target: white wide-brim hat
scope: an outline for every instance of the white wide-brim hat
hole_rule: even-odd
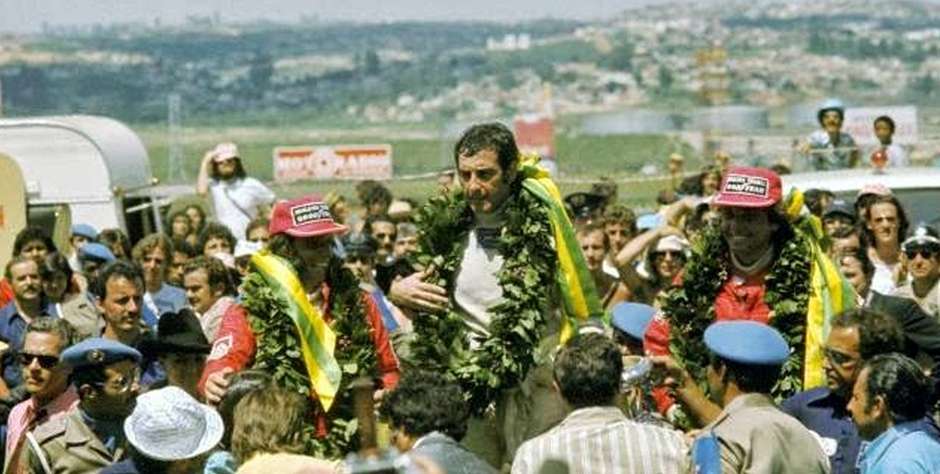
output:
[[[213,408],[200,403],[180,388],[172,386],[152,391],[139,395],[134,412],[124,421],[124,431],[130,444],[142,454],[155,460],[168,461],[191,459],[209,451],[219,443],[224,431],[223,419]]]

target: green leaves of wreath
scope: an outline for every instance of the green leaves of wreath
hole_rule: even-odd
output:
[[[326,438],[316,438],[314,423],[306,423],[303,435],[307,453],[317,456],[335,459],[357,449],[357,423],[352,405],[352,396],[349,385],[359,374],[375,378],[377,362],[369,324],[364,315],[361,292],[356,278],[335,259],[330,264],[330,273],[327,279],[331,286],[330,326],[338,337],[334,356],[343,372],[336,400],[327,415],[329,432]],[[315,410],[322,410],[315,398],[310,397],[310,385],[294,323],[287,313],[287,302],[280,300],[257,272],[252,272],[243,280],[242,291],[244,296],[242,303],[249,315],[249,320],[256,339],[255,368],[269,373],[280,386],[302,394],[315,405]]]
[[[452,308],[441,314],[420,313],[414,317],[415,336],[411,344],[412,364],[442,373],[459,382],[465,392],[472,413],[480,415],[495,401],[502,391],[518,384],[538,361],[537,350],[549,307],[549,296],[554,291],[557,257],[552,245],[552,231],[547,211],[535,197],[517,187],[505,208],[505,219],[499,243],[505,263],[497,276],[503,292],[504,301],[491,309],[490,336],[476,339],[475,347],[471,349],[463,317]],[[472,226],[473,217],[461,190],[450,194],[441,194],[431,198],[426,206],[419,210],[416,221],[422,230],[415,259],[422,267],[434,267],[434,282],[446,288],[451,295],[462,255],[464,241]]]
[[[694,378],[701,382],[705,380],[705,369],[708,363],[708,351],[703,341],[704,330],[715,321],[714,301],[717,294],[729,275],[729,251],[717,228],[711,227],[706,230],[693,248],[693,255],[684,270],[682,286],[673,287],[664,296],[662,312],[670,325],[670,350],[678,362],[685,367]],[[805,328],[811,285],[811,246],[799,232],[778,246],[777,257],[765,281],[766,286],[764,300],[772,311],[771,325],[782,334],[790,346],[792,352],[784,365],[779,379],[771,394],[779,401],[801,390],[805,343]]]

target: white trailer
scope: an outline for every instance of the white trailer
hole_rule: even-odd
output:
[[[28,223],[49,226],[53,225],[52,220],[61,220],[63,205],[68,207],[72,223],[87,223],[99,229],[120,228],[127,232],[132,241],[147,233],[162,230],[158,209],[153,204],[152,186],[157,183],[152,175],[147,151],[138,136],[124,124],[106,117],[76,115],[27,118],[0,118],[0,160],[7,160],[0,170],[14,169],[0,177],[0,214],[8,217],[0,221],[0,263],[8,258],[12,249],[12,235],[20,230],[2,224],[23,222],[18,218],[10,218],[22,214]],[[25,210],[22,199],[16,199],[16,194],[25,194]]]

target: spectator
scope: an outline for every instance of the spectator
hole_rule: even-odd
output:
[[[85,279],[88,286],[91,286],[98,277],[100,268],[108,263],[117,260],[114,254],[105,245],[98,243],[88,243],[81,248],[79,252],[79,258],[82,269],[82,275]]]
[[[168,264],[173,252],[170,240],[165,235],[155,233],[144,237],[133,247],[132,254],[134,262],[142,268],[143,272],[146,292],[143,297],[144,310],[142,316],[149,327],[154,327],[162,314],[166,312],[175,312],[187,306],[186,293],[180,288],[165,283],[165,276]]]
[[[279,387],[272,385],[265,388],[249,392],[240,400],[234,410],[231,443],[232,453],[239,464],[243,464],[255,457],[266,454],[285,453],[300,454],[305,451],[300,435],[308,421],[307,403],[303,396]]]
[[[387,215],[396,225],[405,222],[411,222],[412,220],[414,209],[415,207],[410,200],[402,199],[394,199],[388,207]]]
[[[855,209],[855,214],[858,219],[862,219],[866,216],[868,208],[873,201],[882,197],[889,197],[893,195],[892,190],[880,183],[874,184],[866,184],[858,191],[854,205]]]
[[[657,466],[656,473],[681,472],[686,445],[680,433],[649,425],[637,423],[627,419],[618,407],[616,401],[620,388],[620,377],[623,367],[620,350],[611,340],[600,334],[585,334],[577,336],[562,347],[556,357],[553,372],[555,386],[566,403],[573,411],[554,428],[525,442],[519,447],[512,465],[512,474],[539,473],[547,460],[558,460],[567,463],[568,473],[623,472],[649,472],[648,466]]]
[[[469,413],[459,386],[448,382],[437,374],[423,371],[413,371],[404,376],[398,386],[388,394],[381,407],[381,415],[387,420],[392,431],[392,444],[400,452],[429,458],[449,474],[495,474],[496,470],[458,443],[466,432]]]
[[[940,473],[940,440],[937,429],[927,417],[933,389],[929,380],[914,361],[900,354],[884,354],[875,357],[866,363],[856,381],[848,408],[862,438],[871,442],[862,454],[859,464],[862,473],[869,474],[896,473]]]
[[[269,207],[275,199],[274,193],[257,179],[246,176],[237,146],[233,143],[221,143],[205,154],[201,165],[196,188],[199,195],[204,197],[211,194],[217,219],[230,230],[231,234],[237,236],[245,236],[248,223],[256,217],[267,215]],[[229,247],[229,254],[234,248],[234,242]]]
[[[805,206],[809,209],[810,213],[822,219],[824,211],[830,208],[835,198],[834,194],[830,191],[825,189],[817,189],[807,189],[804,193],[804,200]]]
[[[273,383],[271,376],[266,372],[258,370],[246,370],[231,375],[228,387],[217,408],[222,419],[225,429],[219,445],[220,449],[211,454],[206,463],[205,474],[234,474],[238,467],[238,463],[231,452],[231,442],[234,420],[234,411],[237,405],[245,395],[256,391],[269,389]]]
[[[904,148],[897,144],[893,143],[893,136],[895,132],[895,122],[890,116],[880,116],[875,119],[873,124],[874,132],[880,143],[875,153],[881,152],[885,156],[888,166],[893,168],[906,167],[910,165],[908,156]]]
[[[238,306],[234,298],[234,293],[229,271],[220,260],[214,258],[202,256],[188,262],[184,269],[184,286],[189,304],[197,316],[206,338],[210,341],[214,341],[223,317],[234,306]]]
[[[13,256],[23,256],[31,258],[37,262],[41,262],[45,258],[47,254],[57,251],[56,247],[51,238],[46,231],[39,227],[33,226],[27,226],[18,233],[14,241],[13,252]]]
[[[236,239],[228,227],[214,222],[209,222],[204,227],[199,236],[197,248],[198,254],[204,255],[210,257],[217,253],[233,254],[236,243]]]
[[[829,254],[831,259],[836,260],[838,256],[847,253],[854,253],[862,250],[860,230],[855,226],[847,228],[841,228],[833,232],[831,236],[831,244]]]
[[[183,209],[179,209],[169,214],[167,221],[167,227],[169,230],[168,234],[171,240],[175,241],[180,240],[185,240],[190,236],[194,234],[191,220]]]
[[[829,473],[829,462],[815,436],[795,419],[778,409],[769,394],[791,349],[779,332],[767,325],[752,321],[726,321],[713,323],[704,333],[704,342],[710,354],[707,370],[707,381],[710,395],[722,408],[721,413],[701,431],[716,438],[719,448],[722,472],[774,473],[778,472]],[[699,390],[688,373],[667,357],[658,357],[655,362],[663,366],[680,391]]]
[[[144,326],[141,319],[141,313],[143,308],[144,278],[141,269],[135,264],[118,260],[108,264],[101,270],[101,274],[94,288],[98,310],[102,316],[104,325],[98,334],[102,337],[135,348],[142,343],[145,337]]]
[[[106,246],[116,259],[126,260],[130,259],[131,253],[131,246],[130,241],[126,234],[120,229],[117,228],[103,229],[98,235],[97,242]]]
[[[349,217],[349,206],[345,197],[332,191],[324,195],[324,201],[329,207],[331,213],[336,221],[337,222],[343,225],[347,225]]]
[[[235,266],[235,278],[232,286],[237,287],[245,276],[250,272],[250,263],[252,256],[264,249],[264,244],[259,242],[239,241],[236,246],[233,257]],[[220,253],[214,256],[224,255]]]
[[[10,391],[22,383],[21,369],[16,359],[23,345],[23,341],[27,326],[30,322],[42,316],[49,316],[43,293],[39,265],[34,259],[21,253],[8,262],[5,268],[5,278],[13,285],[14,299],[0,310],[0,343],[7,347],[0,355],[0,368],[2,368],[2,382],[0,382],[0,397],[6,397]]]
[[[861,251],[851,254],[842,254],[837,261],[843,275],[854,288],[858,296],[858,306],[886,314],[896,319],[904,329],[906,338],[909,342],[908,350],[912,355],[920,350],[931,357],[935,363],[940,363],[940,323],[921,310],[919,306],[910,299],[880,294],[870,289],[873,267],[867,259],[867,254]]]
[[[853,207],[852,207],[842,200],[836,200],[822,212],[822,218],[825,234],[831,238],[834,234],[842,229],[846,229],[854,227],[856,223],[856,218]]]
[[[604,233],[606,234],[609,245],[609,251],[604,261],[603,267],[605,272],[616,278],[620,279],[620,274],[615,263],[615,257],[623,248],[627,243],[635,237],[637,233],[636,222],[636,216],[632,209],[620,204],[612,204],[607,207],[603,216]]]
[[[382,263],[388,263],[393,259],[394,249],[394,244],[396,240],[397,227],[393,221],[386,215],[372,215],[365,222],[364,229],[378,244],[376,251],[377,262]]]
[[[82,246],[87,243],[96,241],[98,233],[95,228],[87,224],[74,224],[71,229],[71,235],[69,241],[69,248],[68,261],[73,271],[79,271],[81,268],[78,259],[78,252]]]
[[[904,347],[902,328],[895,319],[881,313],[862,309],[847,311],[833,318],[830,332],[825,344],[827,385],[799,393],[783,402],[781,409],[795,418],[820,437],[825,453],[829,458],[833,474],[852,474],[856,472],[861,440],[847,408],[854,384],[864,364],[879,354],[902,351]]]
[[[267,244],[269,237],[268,229],[270,222],[267,217],[259,216],[248,223],[245,234],[245,239],[246,241],[263,245]]]
[[[913,235],[902,243],[902,249],[904,253],[904,266],[910,279],[896,290],[896,296],[913,299],[920,306],[923,311],[940,320],[940,238],[936,230],[923,224],[915,230]]]
[[[602,299],[601,304],[608,309],[619,303],[628,300],[632,293],[625,283],[619,279],[612,277],[603,271],[603,263],[609,252],[609,247],[604,228],[600,223],[590,223],[578,228],[576,235],[585,261],[586,269],[590,272],[599,295]]]
[[[578,227],[597,220],[602,213],[605,197],[601,195],[582,192],[577,192],[565,196],[564,201],[570,218],[573,224]]]
[[[384,293],[376,284],[374,275],[377,243],[368,234],[355,233],[344,236],[343,243],[346,254],[344,261],[344,266],[351,271],[358,280],[360,288],[368,293],[382,317],[382,321],[388,333],[410,332],[410,321],[387,298]]]
[[[43,285],[43,292],[50,307],[49,312],[61,318],[63,305],[83,295],[73,274],[72,268],[65,257],[56,252],[48,255],[41,264],[39,270]]]
[[[629,292],[628,300],[650,304],[654,302],[661,291],[669,287],[685,265],[689,245],[678,230],[670,226],[660,225],[654,229],[644,232],[628,243],[615,258],[621,275],[621,281],[625,282]],[[635,263],[644,253],[646,257],[642,266],[638,268]]]
[[[78,400],[78,395],[74,387],[69,384],[70,368],[63,363],[60,357],[64,349],[72,345],[75,341],[74,331],[65,320],[41,317],[29,323],[26,330],[22,351],[17,354],[17,360],[23,372],[23,386],[30,397],[12,408],[7,422],[5,468],[3,472],[13,474],[26,473],[21,464],[21,456],[26,448],[25,433],[55,417],[64,416]]]
[[[366,187],[361,197],[361,201],[366,211],[365,220],[367,221],[384,215],[387,220],[388,207],[391,203],[393,198],[392,194],[386,187],[379,183],[373,181],[371,186]]]
[[[892,294],[896,285],[900,270],[901,241],[907,233],[909,223],[904,209],[895,196],[879,196],[872,200],[864,214],[865,224],[863,232],[863,241],[867,248],[869,258],[875,266],[875,271],[872,281],[872,289],[883,294]]]
[[[222,436],[224,429],[220,415],[213,409],[200,403],[181,389],[172,386],[148,392],[138,397],[136,406],[124,424],[124,433],[130,447],[130,457],[102,470],[101,474],[169,474],[202,472],[204,462],[209,451],[217,445]]]
[[[418,230],[414,223],[407,222],[403,222],[396,225],[396,237],[394,245],[393,256],[396,259],[406,259],[418,249]]]
[[[167,313],[159,320],[156,339],[145,339],[141,347],[142,353],[152,359],[157,359],[165,373],[165,384],[183,389],[192,397],[199,398],[197,386],[206,364],[206,358],[211,348],[196,317],[191,310],[185,308],[179,311]],[[165,385],[163,380],[154,383],[153,387]]]
[[[187,262],[198,255],[194,247],[186,240],[178,239],[172,240],[172,256],[169,263],[166,274],[166,281],[171,285],[181,288],[183,287],[183,269]]]
[[[191,235],[188,239],[193,246],[197,245],[199,236],[207,223],[206,213],[202,206],[198,204],[189,204],[184,210],[188,217],[190,218],[192,231]]]
[[[62,361],[73,370],[71,380],[79,396],[79,403],[64,416],[53,418],[33,430],[26,436],[34,438],[28,444],[26,472],[35,473],[79,473],[96,472],[122,459],[125,449],[124,421],[133,410],[139,389],[141,354],[134,349],[116,341],[100,338],[90,338],[68,348],[62,353]]]
[[[857,165],[859,158],[859,151],[852,136],[842,131],[845,108],[842,102],[836,99],[830,99],[823,103],[818,110],[817,119],[822,128],[810,134],[802,148],[802,152],[808,156],[812,165],[815,170],[826,170],[848,168],[853,168]]]

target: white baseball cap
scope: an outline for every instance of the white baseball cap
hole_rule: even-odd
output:
[[[224,430],[222,418],[214,409],[197,401],[185,391],[175,386],[170,386],[148,392],[139,396],[134,410],[124,423],[124,432],[131,445],[144,455],[155,460],[170,461],[190,459],[207,452],[216,446],[221,440]]]

